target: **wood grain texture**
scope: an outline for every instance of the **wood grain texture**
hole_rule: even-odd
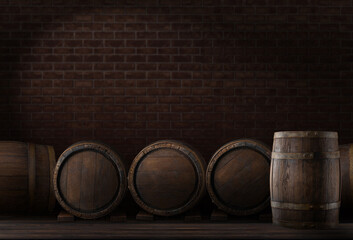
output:
[[[348,144],[344,145],[339,145],[341,157],[340,155],[341,171],[342,184],[341,203],[342,201],[341,207],[341,211],[345,212],[346,211],[353,212],[353,144]]]
[[[255,222],[247,223],[232,222],[222,223],[211,223],[207,222],[195,223],[171,222],[152,222],[144,223],[140,222],[114,223],[99,220],[91,221],[78,221],[63,223],[49,218],[36,220],[24,219],[4,220],[0,221],[0,238],[3,239],[352,239],[353,233],[353,223],[347,223],[341,224],[335,229],[330,229],[325,231],[314,229],[293,229],[285,228],[268,223],[259,223]]]
[[[270,164],[270,149],[264,144],[258,141],[247,139],[239,139],[241,140],[232,141],[222,146],[212,157],[208,165],[206,173],[206,186],[212,200],[218,208],[232,215],[248,215],[258,213],[269,206],[270,196],[269,184]]]
[[[75,216],[82,218],[89,219],[98,218],[110,213],[119,205],[125,194],[127,183],[125,169],[120,157],[115,151],[105,144],[93,141],[87,141],[74,144],[64,151],[60,156],[54,172],[54,189],[57,200],[64,209]]]
[[[29,143],[10,141],[2,141],[0,144],[0,213],[22,213],[41,214],[53,211],[55,204],[55,199],[51,177],[54,170],[55,160],[55,154],[52,146],[40,145]]]
[[[169,216],[182,213],[192,208],[204,194],[205,190],[205,184],[204,180],[205,170],[205,163],[201,155],[191,148],[180,142],[169,140],[164,140],[153,143],[142,150],[135,158],[131,166],[128,179],[129,183],[129,188],[135,201],[145,210],[153,214],[164,216]]]
[[[273,218],[273,222],[285,226],[299,228],[328,228],[337,226],[339,213],[340,199],[340,164],[338,151],[339,149],[338,144],[337,133],[331,132],[297,132],[287,132],[285,133],[275,133],[271,166],[270,188],[271,190],[271,202]],[[299,154],[299,158],[292,158],[293,154]],[[332,152],[326,156],[325,152]]]

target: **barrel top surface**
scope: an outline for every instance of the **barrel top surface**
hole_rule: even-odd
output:
[[[204,190],[204,161],[201,156],[196,153],[193,149],[181,142],[172,140],[163,140],[151,144],[144,148],[135,158],[131,166],[128,179],[129,183],[129,188],[135,201],[145,210],[154,214],[168,216],[177,214],[187,210],[194,205]]]
[[[103,216],[113,210],[120,202],[125,192],[126,184],[124,167],[118,154],[104,144],[86,141],[77,143],[72,145],[62,153],[55,168],[54,177],[54,188],[57,199],[64,209],[78,217],[87,218],[95,218]]]
[[[214,203],[221,209],[231,214],[238,215],[248,215],[260,211],[269,205],[269,188],[263,187],[268,185],[270,171],[270,151],[269,147],[258,141],[249,139],[241,139],[227,143],[217,150],[211,159],[208,166],[206,175],[207,189]]]
[[[325,131],[282,131],[278,132],[275,132],[274,134],[274,138],[338,138],[338,134],[337,132]]]

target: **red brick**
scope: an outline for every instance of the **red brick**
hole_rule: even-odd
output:
[[[147,78],[150,79],[170,79],[170,73],[168,72],[148,72],[147,74]]]
[[[94,64],[94,70],[114,70],[114,64],[104,63],[98,63]],[[87,65],[87,67],[90,66],[92,65]]]
[[[147,42],[147,46],[150,47],[160,47],[158,48],[165,47],[170,47],[171,45],[170,46],[170,41],[168,40],[148,40]]]
[[[161,62],[165,63],[166,62],[170,62],[170,56],[158,55],[150,55],[152,56],[148,56],[147,61],[150,62]]]
[[[134,88],[130,89],[126,89],[125,92],[126,95],[133,95],[131,96],[138,95],[146,95],[146,90],[142,88]]]
[[[112,32],[95,32],[94,35],[94,39],[114,39],[114,33]]]
[[[78,104],[92,104],[93,100],[92,102],[92,97],[75,97],[75,103]]]
[[[181,81],[179,80],[159,80],[158,82],[158,86],[161,87],[180,87],[181,85]]]
[[[133,32],[115,32],[115,39],[135,39],[135,33]],[[114,31],[116,29],[115,27]]]
[[[101,22],[105,23],[110,22],[114,22],[115,20],[115,19],[114,15],[95,15],[94,17],[94,21],[97,22]]]
[[[157,81],[155,80],[143,80],[141,79],[137,81],[136,82],[137,87],[149,87],[147,88],[156,87],[157,85]]]
[[[126,23],[125,26],[126,31],[145,31],[146,29],[146,24],[142,23]]]
[[[113,104],[114,102],[114,97],[96,97],[96,95],[93,99],[93,103],[96,104]]]
[[[32,87],[52,87],[53,83],[52,84],[52,80],[32,80]]]
[[[171,110],[169,110],[170,108],[168,104],[151,104],[147,105],[147,112],[168,112]]]
[[[127,105],[126,108],[126,112],[145,112],[146,110],[146,106],[144,105]]]
[[[21,90],[21,94],[24,95],[30,96],[41,95],[42,92],[40,88],[31,88],[29,89],[23,89]]]
[[[85,95],[91,96],[94,95],[103,95],[103,89],[99,88],[94,88],[90,89],[84,88],[86,89],[82,89],[82,94]]]
[[[147,89],[147,95],[169,95],[170,93],[170,89],[166,88],[162,88],[158,87],[160,88],[151,88]]]
[[[122,88],[108,88],[104,90],[104,95],[114,95],[112,96],[120,95],[124,95],[125,93],[124,89]]]
[[[95,113],[94,115],[94,119],[96,120],[111,121],[114,119],[114,114],[112,113]]]
[[[124,45],[124,41],[122,40],[105,40],[105,46],[108,47],[123,47]]]
[[[114,87],[114,80],[94,80],[94,86],[95,88],[108,87]]]
[[[164,96],[159,98],[159,103],[165,104],[163,103],[175,104],[176,102],[176,104],[180,103],[180,97],[172,96],[168,97],[170,96]]]
[[[136,38],[139,39],[155,39],[157,38],[157,34],[154,32],[137,32],[136,34]]]
[[[158,98],[149,96],[146,96],[142,97],[137,97],[137,101],[136,99],[137,104],[144,104],[157,103],[157,99]]]
[[[139,62],[145,62],[146,60],[146,56],[140,55],[134,55],[130,56],[126,56],[126,62],[134,62],[132,63]]]
[[[52,95],[50,96],[62,95],[63,93],[63,92],[62,88],[43,88],[42,91],[43,95]]]

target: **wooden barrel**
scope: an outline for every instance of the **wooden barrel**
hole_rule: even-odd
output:
[[[269,178],[270,172],[270,163],[271,151],[266,145],[258,141],[247,139],[239,139],[241,140],[231,141],[223,146],[215,152],[210,161],[206,173],[206,184],[208,192],[213,202],[222,210],[233,215],[249,215],[258,213],[269,206],[270,200]]]
[[[144,148],[135,158],[132,164],[129,172],[128,181],[129,188],[134,199],[138,205],[146,211],[156,215],[165,216],[169,216],[182,213],[192,208],[199,200],[205,192],[205,163],[201,155],[190,147],[180,142],[171,140],[165,140],[156,142]]]
[[[337,132],[294,131],[287,132],[275,132],[274,138],[271,167],[270,187],[271,193],[271,204],[274,224],[297,228],[327,228],[334,227],[338,224],[340,203],[340,168],[338,138]]]
[[[341,212],[347,210],[351,213],[353,210],[353,144],[348,144],[339,146],[340,150],[341,176],[342,181],[341,206]]]
[[[51,212],[55,206],[55,198],[53,189],[52,178],[53,172],[55,165],[55,154],[52,146],[12,141],[2,141],[0,144],[0,213],[22,213],[41,214]]]
[[[125,168],[120,157],[112,148],[102,143],[94,141],[83,141],[72,145],[63,152],[59,158],[54,173],[54,189],[56,198],[62,207],[68,212],[78,217],[86,219],[91,219],[98,218],[110,213],[119,205],[125,194],[127,184]]]

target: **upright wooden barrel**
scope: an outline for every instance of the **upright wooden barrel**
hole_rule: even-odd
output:
[[[350,211],[350,214],[353,210],[353,144],[347,144],[345,145],[339,145],[340,151],[341,175],[342,182],[341,205],[341,212],[346,210]]]
[[[129,188],[134,199],[139,206],[148,212],[156,215],[169,216],[179,214],[192,208],[199,200],[203,195],[205,191],[205,163],[201,155],[190,147],[180,142],[171,140],[165,140],[156,142],[144,148],[135,158],[130,169],[128,179]]]
[[[271,204],[274,224],[297,228],[329,228],[338,225],[340,202],[340,167],[338,137],[336,132],[294,131],[287,132],[275,132],[274,138],[271,167],[270,190],[271,188]]]
[[[39,214],[51,212],[55,206],[55,198],[53,189],[52,178],[53,172],[55,165],[55,154],[52,146],[40,145],[29,143],[10,141],[2,141],[0,144],[0,214],[7,213],[24,213]]]
[[[92,219],[101,217],[113,211],[119,204],[123,198],[125,193],[127,184],[125,168],[119,155],[110,147],[102,143],[94,141],[83,141],[72,145],[62,153],[58,160],[54,174],[54,184],[55,196],[62,207],[67,211],[75,216],[86,219]]]
[[[270,200],[269,178],[270,172],[270,163],[271,151],[266,145],[258,141],[249,139],[239,139],[241,140],[231,141],[223,146],[215,152],[210,161],[206,173],[206,183],[207,189],[212,200],[221,210],[233,215],[248,215],[257,213],[269,206]]]

